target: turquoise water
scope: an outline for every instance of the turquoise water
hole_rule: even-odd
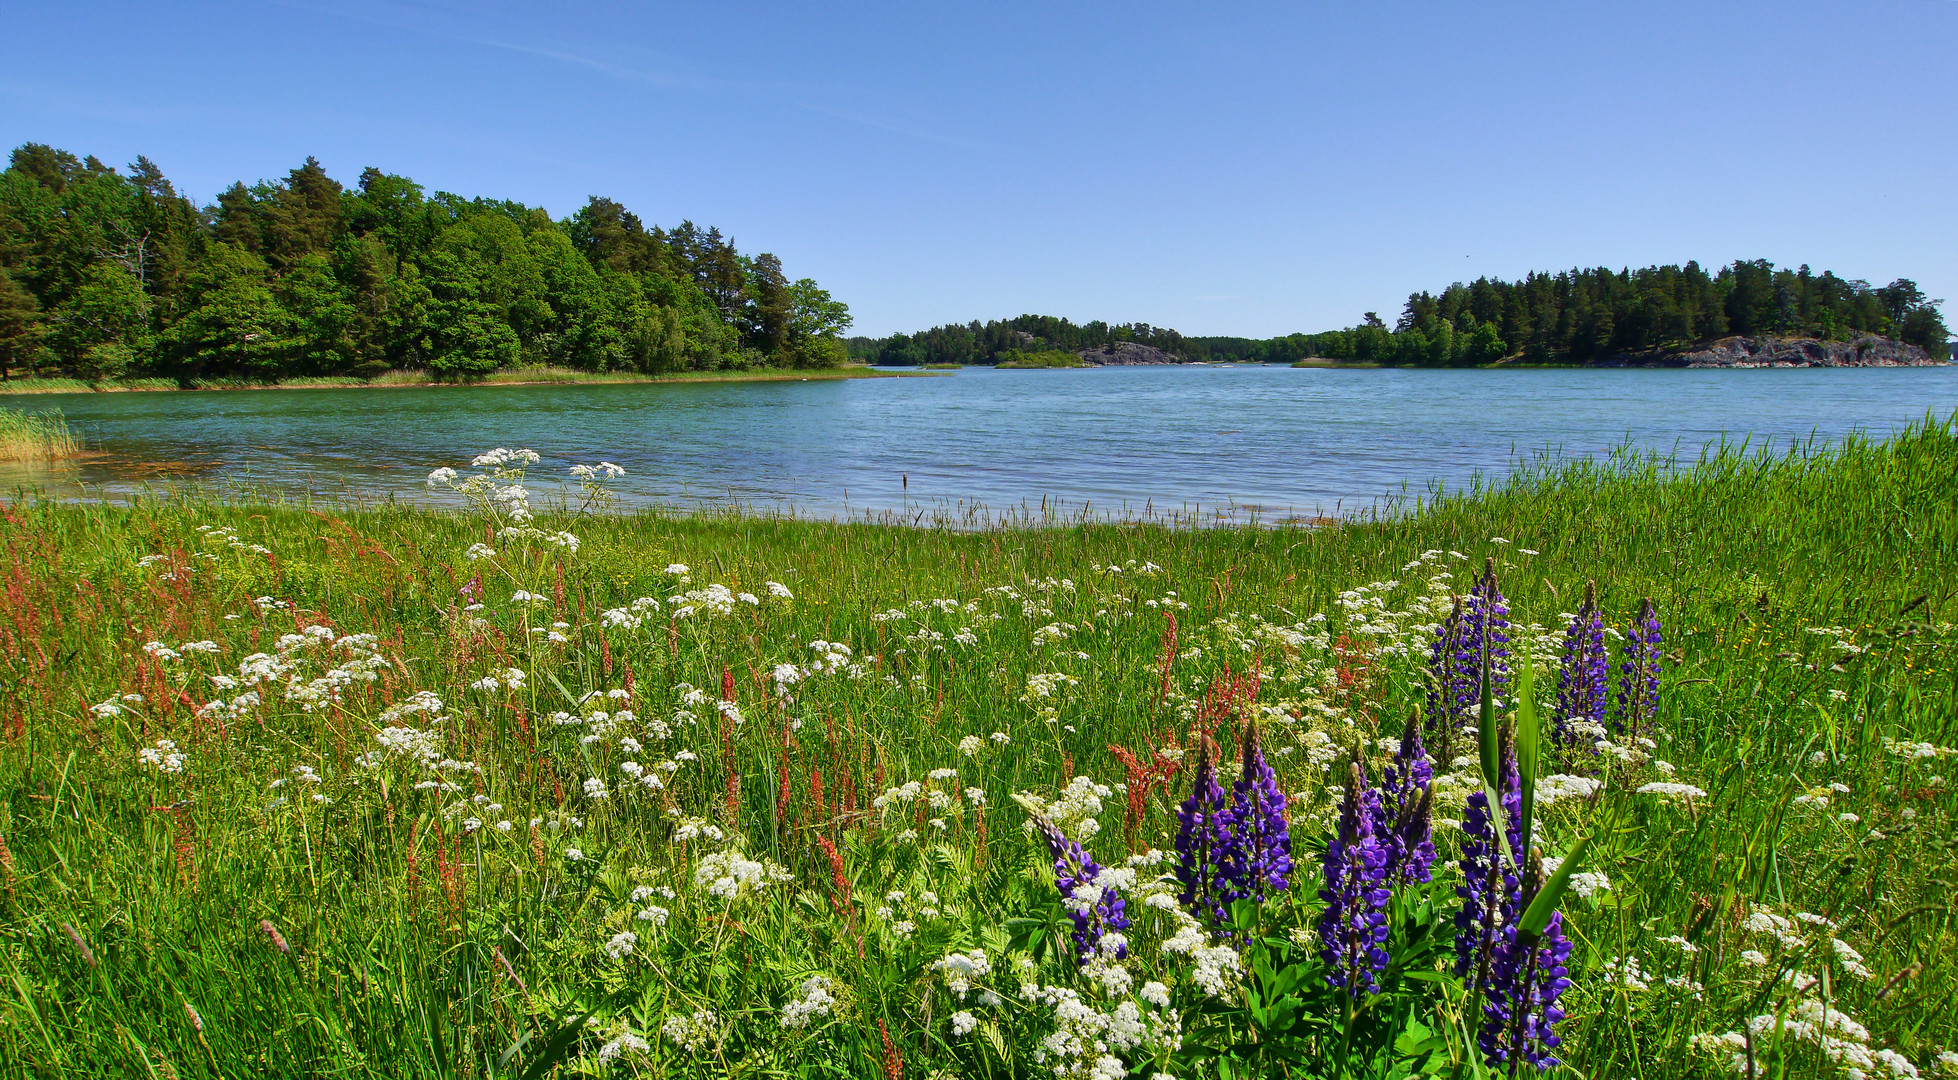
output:
[[[571,463],[609,459],[629,470],[616,487],[626,503],[717,504],[819,517],[1042,509],[1114,515],[1173,512],[1241,520],[1341,514],[1393,493],[1505,470],[1519,456],[1543,449],[1588,456],[1625,444],[1690,453],[1719,437],[1834,438],[1856,428],[1881,436],[1930,414],[1949,418],[1958,407],[1958,369],[1377,371],[1218,366],[1031,371],[965,370],[947,377],[796,382],[48,395],[2,403],[36,410],[60,408],[99,456],[55,475],[0,474],[7,487],[30,480],[64,496],[117,497],[163,480],[240,485],[325,498],[431,498],[422,480],[436,466],[464,467],[472,455],[495,446],[535,448],[545,459],[532,478],[562,477]]]

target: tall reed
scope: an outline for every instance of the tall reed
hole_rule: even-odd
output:
[[[0,409],[0,462],[48,462],[75,456],[81,452],[81,442],[71,431],[59,410],[34,415],[19,409]]]

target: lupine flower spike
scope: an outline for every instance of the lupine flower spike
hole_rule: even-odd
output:
[[[1385,908],[1391,897],[1389,851],[1381,842],[1384,827],[1380,795],[1368,783],[1358,761],[1351,765],[1337,833],[1328,845],[1324,865],[1325,884],[1320,897],[1327,903],[1318,927],[1329,984],[1354,998],[1379,992],[1375,976],[1386,968],[1389,957],[1384,945],[1389,935]]]
[[[1451,613],[1437,626],[1430,653],[1430,671],[1426,717],[1429,733],[1447,747],[1454,733],[1462,729],[1472,718],[1465,702],[1472,700],[1476,690],[1476,679],[1473,669],[1462,661],[1462,642],[1465,618],[1462,598],[1457,595]]]
[[[1656,716],[1658,706],[1659,674],[1662,639],[1660,624],[1651,600],[1647,598],[1642,600],[1638,615],[1627,635],[1619,679],[1617,727],[1620,734],[1629,737],[1641,734]]]
[[[1208,736],[1201,738],[1191,794],[1177,809],[1179,825],[1175,845],[1178,856],[1176,875],[1182,887],[1177,897],[1183,907],[1218,930],[1230,922],[1220,895],[1219,855],[1229,854],[1230,814],[1216,777],[1217,747]]]
[[[1510,640],[1507,602],[1500,591],[1492,557],[1464,604],[1464,622],[1461,646],[1461,659],[1468,667],[1469,679],[1459,706],[1464,717],[1473,718],[1479,708],[1481,670],[1486,664],[1491,692],[1499,699],[1505,695],[1510,679]]]
[[[1479,706],[1482,668],[1488,666],[1492,692],[1500,697],[1508,687],[1510,646],[1507,604],[1499,589],[1492,558],[1466,598],[1458,597],[1453,611],[1438,627],[1431,647],[1428,716],[1430,731],[1447,748],[1454,733],[1473,727]]]
[[[1493,786],[1500,801],[1508,847],[1496,831],[1486,793],[1480,790],[1468,796],[1462,820],[1463,839],[1460,865],[1465,882],[1455,890],[1464,903],[1457,914],[1456,975],[1468,981],[1472,990],[1487,986],[1492,947],[1504,928],[1513,925],[1519,912],[1520,888],[1516,865],[1510,855],[1521,845],[1521,785],[1512,733],[1506,726],[1500,738],[1500,770]]]
[[[1541,936],[1527,942],[1516,924],[1504,928],[1492,947],[1483,1009],[1485,1018],[1477,1043],[1490,1067],[1511,1062],[1511,1075],[1524,1062],[1539,1070],[1547,1070],[1561,1063],[1553,1052],[1560,1042],[1553,1026],[1565,1016],[1557,1001],[1570,983],[1565,965],[1573,947],[1563,932],[1561,912],[1553,912]],[[1541,859],[1532,853],[1528,892],[1520,899],[1526,907],[1543,885]]]
[[[1085,963],[1098,954],[1104,934],[1126,930],[1131,925],[1125,911],[1126,902],[1113,887],[1104,886],[1099,880],[1103,870],[1080,844],[1068,838],[1059,827],[1043,815],[1031,814],[1032,819],[1045,838],[1052,856],[1057,888],[1074,926],[1073,939],[1080,962]],[[1124,945],[1117,950],[1117,957],[1127,957]]]
[[[1386,767],[1381,797],[1383,834],[1382,841],[1389,854],[1389,884],[1424,883],[1431,881],[1431,866],[1436,855],[1432,840],[1432,793],[1430,788],[1433,772],[1420,738],[1420,723],[1410,714],[1393,761]]]
[[[1579,722],[1602,726],[1607,707],[1609,668],[1603,625],[1596,599],[1595,581],[1588,582],[1584,600],[1566,631],[1560,674],[1553,734],[1559,745],[1568,745],[1578,737],[1574,727]]]
[[[1286,798],[1264,755],[1255,719],[1246,721],[1241,744],[1242,775],[1233,785],[1234,796],[1228,828],[1230,839],[1227,856],[1219,861],[1225,884],[1223,899],[1226,903],[1247,897],[1262,902],[1267,896],[1281,893],[1287,888],[1292,867],[1290,837],[1285,815]]]

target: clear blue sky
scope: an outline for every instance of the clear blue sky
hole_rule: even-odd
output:
[[[649,222],[716,224],[746,251],[774,250],[792,276],[813,276],[852,306],[863,334],[1029,312],[1152,323],[1192,333],[1267,335],[1348,325],[1369,309],[1391,320],[1410,290],[1537,269],[1760,257],[1884,282],[1903,275],[1958,305],[1958,1],[1606,4],[864,4],[824,11],[812,4],[664,3],[22,3],[0,12],[0,137],[44,142],[120,164],[147,153],[189,194],[206,202],[231,180],[277,177],[312,153],[345,183],[370,164],[458,194],[515,198],[565,216],[593,193],[618,198]]]

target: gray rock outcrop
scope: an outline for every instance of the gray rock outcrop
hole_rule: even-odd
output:
[[[1723,368],[1804,367],[1880,367],[1937,365],[1947,362],[1913,345],[1865,334],[1851,341],[1841,342],[1802,338],[1727,337],[1688,349],[1655,352],[1647,354],[1624,354],[1598,360],[1594,366],[1617,367],[1621,366]]]
[[[1077,354],[1090,366],[1134,365],[1151,364],[1179,364],[1188,362],[1182,357],[1155,347],[1124,341],[1097,348],[1078,350]]]

